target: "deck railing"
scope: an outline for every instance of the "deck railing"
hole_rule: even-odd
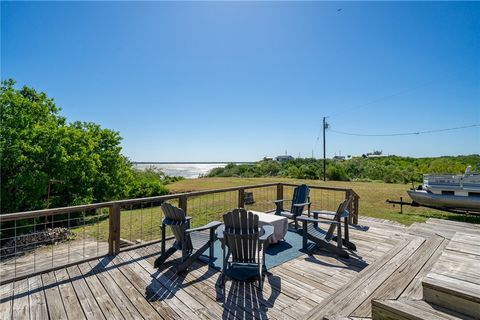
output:
[[[14,280],[114,254],[137,247],[151,244],[160,241],[159,225],[163,215],[160,206],[162,202],[169,202],[185,210],[192,219],[193,227],[215,220],[221,221],[223,214],[235,208],[241,207],[246,209],[269,212],[275,210],[274,199],[291,199],[296,184],[284,183],[268,183],[263,184],[190,192],[145,198],[131,199],[68,207],[48,209],[0,215],[0,284]],[[352,189],[318,186],[310,186],[310,199],[312,203],[312,210],[318,209],[335,210],[341,201],[351,195],[355,197],[350,209],[351,215],[350,223],[357,224],[359,197]]]

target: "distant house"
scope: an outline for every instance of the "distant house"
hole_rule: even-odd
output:
[[[388,157],[388,155],[377,155],[371,154],[366,156],[368,157],[366,158],[379,158]]]
[[[375,151],[372,153],[368,153],[365,155],[362,156],[365,158],[377,158],[388,157],[388,155],[383,155],[383,151]]]
[[[280,155],[275,158],[276,161],[281,162],[285,162],[290,161],[295,159],[292,156],[288,155]]]
[[[337,155],[339,156],[335,155],[333,158],[333,160],[340,161],[342,161],[346,159],[346,158],[345,156]]]

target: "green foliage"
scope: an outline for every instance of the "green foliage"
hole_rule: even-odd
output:
[[[330,163],[332,164],[329,164],[326,170],[326,176],[329,180],[340,181],[348,181],[350,180],[346,172],[344,167],[335,163]]]
[[[415,158],[394,156],[373,158],[361,157],[345,161],[337,161],[327,160],[326,176],[329,180],[342,181],[381,181],[389,183],[418,183],[422,181],[424,173],[446,173],[459,174],[463,173],[467,165],[474,167],[480,163],[480,155],[470,155],[468,156],[425,158]],[[282,163],[270,160],[264,160],[252,165],[240,165],[230,164],[223,168],[213,169],[207,176],[212,177],[266,177],[271,176],[286,177],[298,179],[323,179],[323,160],[309,159],[297,159]]]
[[[165,179],[155,183],[134,174],[131,163],[121,154],[121,138],[118,132],[101,128],[98,124],[83,122],[67,123],[65,118],[59,115],[60,110],[46,94],[27,87],[15,90],[13,80],[3,81],[0,90],[1,123],[0,132],[1,194],[0,212],[4,213],[106,201],[123,198],[134,195],[156,195],[165,193],[166,189],[160,185]]]
[[[166,176],[162,171],[157,169],[153,167],[149,167],[144,170],[138,170],[134,169],[133,172],[134,179],[129,193],[129,198],[136,198],[149,197],[161,195],[168,194],[168,190],[165,186],[166,184],[175,182],[185,179],[182,177],[174,177]]]

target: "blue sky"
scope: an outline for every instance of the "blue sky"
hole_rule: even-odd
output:
[[[317,143],[323,116],[327,116],[332,130],[372,134],[394,133],[446,128],[480,123],[480,3],[350,2],[249,2],[245,3],[199,2],[1,2],[1,79],[13,78],[21,85],[32,86],[54,98],[68,120],[92,121],[121,132],[124,154],[134,161],[247,161],[287,153],[297,156],[322,156],[321,136]],[[480,131],[478,127],[459,131],[403,137],[353,137],[327,131],[327,154],[362,154],[376,149],[388,154],[415,156],[433,156],[480,153]]]

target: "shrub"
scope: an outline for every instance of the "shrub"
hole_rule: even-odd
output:
[[[326,175],[329,180],[342,181],[348,181],[350,180],[344,168],[341,166],[333,164],[331,164],[327,167],[326,171]]]

